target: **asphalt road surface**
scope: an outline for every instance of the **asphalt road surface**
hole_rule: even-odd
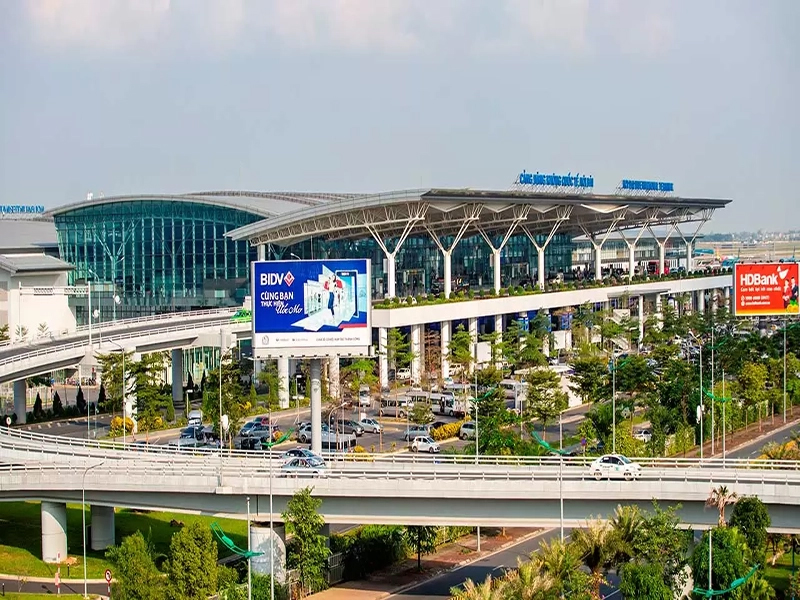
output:
[[[763,439],[746,444],[726,453],[726,457],[730,458],[749,459],[753,459],[759,457],[764,446],[772,442],[782,444],[790,440],[792,431],[800,428],[796,425],[784,428],[782,428],[768,435]],[[719,457],[721,457],[721,447],[719,444],[716,449]]]

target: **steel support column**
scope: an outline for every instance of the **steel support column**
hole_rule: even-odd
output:
[[[279,407],[282,409],[289,408],[289,400],[290,396],[289,387],[289,359],[285,357],[277,358],[277,365],[279,384],[279,389],[278,393],[279,399]]]
[[[714,210],[706,210],[703,217],[700,220],[693,234],[690,238],[686,237],[676,223],[675,228],[686,246],[686,270],[687,274],[693,271],[693,245],[703,225],[710,219],[713,214]]]
[[[444,270],[444,294],[445,298],[449,298],[452,290],[452,269],[451,265],[452,253],[455,248],[464,235],[471,224],[478,219],[483,205],[472,205],[469,212],[466,209],[463,221],[449,248],[445,248],[442,242],[436,233],[426,225],[426,229],[443,256]]]
[[[16,423],[18,425],[26,423],[27,413],[27,383],[25,379],[14,381],[13,386],[14,410],[17,418]]]
[[[545,251],[558,229],[562,223],[569,220],[572,210],[572,205],[565,207],[556,207],[557,218],[543,244],[539,245],[535,237],[527,227],[523,226],[522,228],[529,240],[537,251],[537,284],[540,289],[544,289],[545,285]]]
[[[658,275],[665,275],[665,254],[666,244],[668,240],[674,232],[677,226],[677,222],[670,225],[663,240],[659,240],[652,230],[651,224],[646,226],[651,235],[658,245],[659,251],[659,268]]]
[[[172,400],[173,404],[177,409],[181,409],[184,405],[183,390],[184,358],[182,349],[178,348],[171,351]]]
[[[592,245],[595,251],[595,280],[602,280],[602,257],[601,252],[603,246],[612,232],[620,221],[624,219],[625,213],[623,212],[622,214],[618,214],[604,233],[599,243],[596,240],[596,235],[592,233],[581,223],[578,224],[581,229]]]
[[[496,246],[488,234],[480,227],[476,228],[489,247],[492,253],[493,263],[493,286],[496,294],[498,294],[502,286],[501,277],[501,252],[510,239],[516,229],[522,222],[526,220],[530,207],[528,206],[523,206],[514,208],[514,220],[504,234],[500,244]]]
[[[629,251],[629,270],[628,274],[629,282],[633,278],[635,271],[635,248],[642,235],[647,229],[650,223],[646,223],[639,231],[633,241],[629,241],[622,230],[619,232],[622,238],[625,242]]]
[[[368,224],[366,228],[384,253],[387,261],[387,270],[386,274],[387,284],[387,296],[391,298],[396,297],[396,266],[395,259],[398,252],[410,234],[415,224],[420,218],[409,218],[393,250],[389,251],[388,247],[379,234],[378,229]],[[421,218],[424,219],[424,213]]]
[[[421,382],[422,370],[422,353],[421,349],[422,341],[422,333],[424,325],[421,324],[411,325],[410,347],[411,355],[411,376],[413,385],[417,385]]]
[[[477,368],[477,361],[478,357],[477,355],[478,331],[478,319],[474,317],[468,319],[469,334],[470,334],[473,358],[474,362],[474,368]]]

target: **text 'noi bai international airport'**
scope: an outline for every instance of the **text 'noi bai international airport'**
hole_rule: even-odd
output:
[[[727,268],[695,268],[693,245],[705,223],[731,200],[679,197],[670,182],[624,180],[608,194],[595,194],[592,176],[521,173],[509,189],[496,191],[468,189],[419,189],[373,194],[223,191],[115,196],[89,195],[85,200],[51,209],[35,206],[0,206],[0,324],[7,324],[12,346],[52,344],[56,339],[87,335],[106,352],[115,351],[97,338],[121,329],[153,332],[152,349],[172,349],[173,367],[167,378],[199,381],[219,360],[220,346],[237,342],[243,354],[276,360],[283,381],[282,402],[288,404],[289,374],[295,372],[297,356],[307,356],[301,337],[285,336],[296,329],[312,333],[319,344],[336,346],[334,332],[348,332],[354,348],[369,345],[379,364],[381,384],[387,385],[391,374],[385,353],[389,329],[398,328],[408,336],[413,354],[411,378],[419,382],[424,373],[444,378],[451,375],[447,349],[452,336],[460,326],[471,334],[478,360],[487,353],[481,335],[505,330],[514,320],[525,326],[535,315],[548,314],[556,350],[571,346],[571,318],[576,307],[589,304],[596,310],[618,309],[633,317],[660,313],[661,303],[679,301],[686,310],[705,310],[730,300],[732,279]],[[0,384],[48,372],[61,377],[99,378],[94,350],[55,361],[0,372]],[[250,324],[226,329],[220,323],[238,321],[263,307],[271,317],[256,317],[254,341]],[[166,335],[167,325],[182,326],[195,322],[207,335]],[[334,390],[338,383],[339,358],[329,357],[323,366]],[[266,268],[251,282],[253,267],[271,260],[286,261],[287,269]],[[288,300],[299,297],[301,309]],[[433,351],[436,365],[426,360]]]

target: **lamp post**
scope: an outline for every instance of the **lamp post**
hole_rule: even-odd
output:
[[[125,349],[118,343],[110,339],[109,342],[120,350],[122,356],[121,373],[121,391],[123,415],[123,448],[126,444],[127,416],[127,389],[125,369]]]
[[[704,411],[703,396],[703,373],[702,350],[702,340],[691,331],[690,334],[698,344],[699,352],[700,382],[700,403],[698,407],[697,414],[700,426],[700,460],[703,460],[703,445],[704,441],[703,432],[703,415]],[[713,436],[713,430],[712,432],[712,438]]]
[[[88,598],[87,552],[86,549],[87,542],[86,535],[86,525],[85,510],[86,506],[85,491],[85,479],[89,470],[103,465],[106,461],[101,461],[85,468],[82,477],[82,518],[83,560],[84,598]]]
[[[479,461],[479,442],[478,419],[478,395],[477,372],[477,363],[473,368],[474,375],[475,403],[475,457],[476,465]],[[477,342],[474,346],[474,355],[477,359],[478,345]]]
[[[248,580],[247,584],[248,600],[252,600],[252,588],[251,565],[251,556],[249,555],[251,551],[251,529],[250,506],[250,498],[249,495],[246,499],[247,509],[247,527],[248,547],[247,545],[248,553],[247,561],[248,573]],[[271,473],[270,475],[270,481],[271,479]]]

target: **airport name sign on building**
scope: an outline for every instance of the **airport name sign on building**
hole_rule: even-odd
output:
[[[18,215],[42,215],[45,211],[45,207],[41,205],[0,205],[0,215],[4,216],[11,215],[17,216]]]
[[[591,190],[594,186],[594,181],[592,176],[581,175],[578,173],[573,177],[570,172],[565,175],[549,174],[537,173],[528,173],[524,170],[517,178],[515,184],[521,186],[529,186],[541,188],[574,188],[582,190]]]
[[[674,192],[674,185],[672,182],[654,181],[623,179],[618,189],[625,191],[636,191],[653,192],[670,193]]]
[[[369,354],[372,345],[370,275],[370,261],[365,259],[346,259],[342,260],[297,260],[252,262],[251,270],[253,319],[253,350],[255,358],[288,357],[356,356]]]
[[[800,271],[798,263],[734,263],[734,315],[739,316],[774,316],[797,315],[799,311],[798,288]]]

